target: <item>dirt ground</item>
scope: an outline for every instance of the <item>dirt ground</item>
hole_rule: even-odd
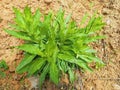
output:
[[[98,70],[96,70],[92,73],[87,72],[83,73],[76,71],[77,76],[77,80],[75,81],[74,85],[70,85],[66,75],[65,76],[57,87],[51,83],[47,79],[44,85],[43,90],[120,90],[120,1],[118,0],[18,0],[0,0],[0,60],[5,60],[9,66],[9,70],[7,72],[6,70],[7,77],[5,78],[0,78],[0,90],[30,90],[30,82],[28,79],[24,79],[26,75],[19,75],[15,73],[15,69],[18,64],[22,58],[22,52],[16,49],[10,48],[12,46],[16,46],[22,43],[22,40],[17,39],[11,36],[4,32],[3,28],[7,27],[10,22],[13,22],[14,14],[12,10],[12,6],[17,7],[21,9],[21,10],[27,5],[28,5],[32,8],[32,12],[33,12],[38,8],[40,8],[41,12],[45,14],[51,9],[56,12],[61,7],[65,10],[65,14],[67,15],[72,12],[72,19],[73,19],[79,24],[84,14],[87,13],[91,16],[96,10],[100,13],[99,14],[103,15],[104,22],[106,22],[106,25],[101,32],[101,34],[105,35],[108,37],[104,39],[97,42],[92,45],[95,50],[96,48],[98,56],[105,62],[106,66]],[[74,88],[74,89],[71,88],[75,87]]]

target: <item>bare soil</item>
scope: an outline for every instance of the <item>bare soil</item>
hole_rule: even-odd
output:
[[[120,90],[120,1],[118,0],[18,0],[0,0],[0,60],[5,60],[9,66],[9,70],[6,71],[6,78],[0,78],[0,90],[31,90],[31,84],[29,80],[30,79],[25,78],[25,74],[19,75],[15,73],[15,69],[17,65],[18,65],[22,58],[22,52],[16,49],[10,47],[19,45],[24,41],[15,38],[11,36],[4,32],[3,28],[7,27],[9,23],[13,22],[14,14],[12,10],[13,6],[21,9],[21,10],[27,5],[31,7],[33,12],[38,8],[40,8],[41,12],[45,14],[47,14],[49,10],[52,10],[56,12],[61,6],[65,10],[65,14],[67,15],[72,12],[72,19],[73,19],[79,24],[84,14],[87,13],[91,15],[97,10],[99,14],[103,15],[104,22],[106,22],[106,25],[100,33],[107,36],[108,37],[93,44],[92,43],[93,48],[97,50],[97,55],[105,62],[106,66],[100,69],[96,70],[92,73],[87,72],[83,73],[79,72],[81,71],[76,71],[77,76],[77,80],[75,81],[74,85],[69,84],[69,82],[66,74],[63,78],[58,86],[53,85],[48,79],[44,84],[43,90]]]

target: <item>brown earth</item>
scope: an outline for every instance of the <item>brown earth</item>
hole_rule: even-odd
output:
[[[104,20],[106,23],[106,25],[101,32],[101,34],[103,34],[107,36],[107,38],[99,41],[98,42],[93,44],[92,46],[97,50],[98,54],[98,55],[106,64],[106,66],[98,70],[96,70],[92,73],[87,72],[83,73],[76,71],[77,77],[78,77],[74,85],[69,85],[69,82],[66,75],[63,77],[62,81],[58,87],[57,87],[51,83],[49,82],[51,81],[46,80],[43,90],[120,90],[120,1],[118,0],[19,0],[21,1],[15,0],[0,0],[0,60],[4,59],[6,61],[9,66],[9,70],[7,72],[6,70],[7,77],[5,78],[0,78],[0,90],[29,90],[30,86],[30,83],[28,79],[24,79],[26,75],[19,75],[15,73],[15,68],[18,64],[22,58],[22,52],[16,49],[11,48],[12,46],[16,46],[22,43],[22,41],[11,36],[5,33],[3,29],[4,28],[8,26],[8,23],[13,22],[14,14],[12,10],[12,6],[22,9],[27,5],[31,7],[33,12],[39,7],[42,13],[47,14],[48,11],[52,9],[52,10],[56,12],[62,6],[66,13],[64,14],[69,15],[67,14],[72,13],[72,19],[74,19],[79,24],[84,14],[87,13],[91,16],[96,10],[100,13],[99,14],[103,15]],[[74,87],[76,89],[71,89]]]

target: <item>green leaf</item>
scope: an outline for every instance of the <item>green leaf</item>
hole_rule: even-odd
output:
[[[75,61],[76,64],[85,70],[90,71],[91,73],[92,69],[89,67],[88,67],[87,63],[86,63],[80,59],[79,59]]]
[[[13,30],[9,30],[5,29],[6,32],[11,35],[21,39],[27,40],[31,40],[31,39],[26,33],[22,32],[18,32]]]
[[[83,42],[85,43],[89,44],[88,43],[97,41],[97,40],[105,38],[105,36],[94,36],[90,37]]]
[[[71,17],[71,14],[70,14],[66,17],[65,24],[66,24],[70,21]]]
[[[87,20],[88,16],[88,14],[85,14],[82,19],[80,25],[80,26],[84,24]]]
[[[34,16],[33,17],[33,21],[31,25],[31,32],[35,33],[37,31],[35,31],[37,26],[39,25],[40,21],[40,15],[41,15],[39,10],[40,9],[36,10],[36,12]]]
[[[75,76],[74,72],[70,67],[68,71],[70,81],[72,84],[75,80]]]
[[[23,74],[22,73],[28,72],[29,68],[31,64],[31,62],[29,63],[22,68],[18,70],[16,68],[16,72],[19,74]],[[19,66],[19,65],[18,64],[18,66]]]
[[[26,32],[24,29],[19,26],[15,24],[9,24],[10,27],[13,28],[14,31],[21,31]]]
[[[6,74],[4,72],[0,71],[0,77],[5,78],[6,76]]]
[[[8,69],[9,68],[5,61],[3,60],[1,60],[0,63],[0,77],[5,78],[6,77],[6,73],[2,72]],[[2,69],[3,69],[3,70],[2,71]]]
[[[32,62],[30,67],[28,71],[28,74],[31,75],[32,75],[38,70],[45,64],[46,60],[43,60],[45,59],[38,57],[40,58],[37,58]]]
[[[42,88],[42,85],[48,72],[49,72],[50,65],[51,64],[47,63],[44,68],[40,75],[39,81],[40,83],[40,88]]]
[[[86,61],[87,63],[94,62],[92,60],[85,57],[85,55],[78,55],[78,57],[84,61]]]
[[[84,52],[87,53],[96,53],[97,51],[88,47],[82,47],[80,51],[84,53]]]
[[[23,50],[29,53],[34,54],[40,55],[41,57],[45,56],[43,55],[43,51],[42,53],[41,51],[38,44],[24,44],[20,46],[18,46],[18,49]]]
[[[57,63],[59,69],[64,72],[66,73],[67,72],[69,68],[68,67],[68,62],[62,61],[64,60],[59,60]]]
[[[23,14],[19,11],[21,10],[17,10],[19,9],[13,7],[13,9],[15,13],[16,16],[15,20],[18,25],[23,28],[26,29],[26,22],[24,21]]]
[[[98,63],[103,64],[104,64],[103,61],[95,56],[85,56],[88,58]]]
[[[95,14],[90,20],[86,28],[86,32],[89,33],[90,32],[94,32],[98,30],[99,30],[103,29],[101,28],[106,24],[102,22],[102,17],[98,16],[100,17],[96,17]]]
[[[24,13],[26,21],[31,22],[32,16],[31,8],[27,6],[24,8]]]
[[[19,74],[19,70],[20,70],[30,63],[36,56],[37,55],[28,54],[28,53],[24,55],[24,57],[18,66],[17,66],[16,70]]]
[[[59,80],[59,72],[58,68],[55,63],[51,63],[50,68],[50,79],[56,84],[58,84]]]
[[[62,60],[69,61],[67,62],[74,63],[75,62],[75,58],[71,55],[65,54],[58,54],[58,58]]]
[[[55,44],[54,40],[50,39],[46,45],[45,48],[46,48],[45,52],[47,57],[52,57],[55,62],[57,51],[58,53],[58,50]]]
[[[65,54],[59,54],[58,57],[59,59],[67,61],[67,62],[75,64],[79,66],[85,70],[92,71],[88,66],[87,63],[86,63],[81,59],[76,59],[75,57]]]
[[[2,69],[6,70],[8,69],[8,66],[4,60],[1,60],[0,63],[0,68],[4,68]]]

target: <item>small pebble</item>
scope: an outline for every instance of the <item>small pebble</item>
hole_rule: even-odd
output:
[[[47,4],[49,4],[53,1],[51,0],[44,0],[44,2]]]
[[[110,19],[107,19],[106,21],[107,25],[110,25],[111,22]]]

